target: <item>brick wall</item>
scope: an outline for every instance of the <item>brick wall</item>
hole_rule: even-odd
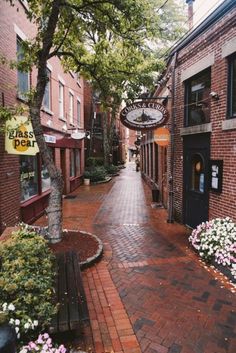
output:
[[[212,125],[211,142],[211,159],[222,159],[224,164],[223,171],[223,189],[220,195],[210,190],[209,211],[209,218],[231,216],[236,222],[236,174],[235,170],[236,158],[236,129],[226,130],[222,130],[222,122],[227,118],[227,97],[228,63],[227,57],[222,58],[222,47],[233,38],[236,38],[236,31],[235,22],[236,10],[234,9],[209,29],[203,34],[197,38],[178,53],[178,59],[176,71],[176,87],[175,92],[176,114],[175,149],[175,173],[174,178],[175,182],[174,186],[175,190],[175,214],[178,219],[182,220],[183,200],[183,145],[180,130],[184,125],[184,84],[181,80],[182,73],[189,69],[208,56],[212,54],[214,58],[214,62],[211,66],[211,90],[218,92],[220,100],[211,100],[211,121]]]
[[[64,73],[63,69],[58,58],[52,58],[48,63],[48,67],[51,71],[51,108],[49,112],[41,111],[41,120],[42,124],[45,128],[45,133],[56,136],[57,140],[64,139],[65,134],[62,130],[62,126],[66,123],[68,129],[73,128],[68,119],[69,105],[69,92],[74,93],[74,126],[77,127],[77,98],[80,102],[81,112],[80,111],[81,121],[80,127],[83,127],[84,120],[83,79],[76,76],[70,73]],[[6,226],[13,226],[20,217],[20,178],[19,157],[15,155],[10,155],[5,153],[5,145],[3,133],[0,136],[0,234]],[[29,22],[26,16],[25,9],[21,3],[16,1],[14,7],[10,6],[9,2],[0,0],[0,55],[10,60],[16,60],[16,52],[17,36],[23,39],[31,39],[35,34],[35,28],[33,24]],[[9,65],[0,64],[0,105],[11,106],[21,103],[17,98],[17,71],[9,69]],[[64,120],[59,119],[59,79],[64,85]],[[67,160],[66,165],[66,172],[67,180],[65,181],[67,193],[70,191],[70,178],[69,173],[70,167],[68,158],[70,145],[65,142],[63,147],[66,151]],[[84,164],[83,142],[78,142],[76,146],[82,150],[81,163],[81,175],[83,174]],[[55,161],[57,166],[61,169],[60,148],[55,148]],[[36,70],[33,70],[30,76],[32,87],[36,82]],[[72,131],[68,130],[67,138]]]

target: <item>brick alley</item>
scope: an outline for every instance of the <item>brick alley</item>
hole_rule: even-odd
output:
[[[83,278],[88,302],[95,353],[212,353],[236,353],[236,300],[234,287],[222,274],[201,262],[188,243],[189,230],[177,223],[171,224],[167,223],[166,209],[153,207],[150,190],[136,171],[134,164],[130,164],[108,184],[83,186],[72,193],[77,197],[64,201],[64,226],[71,229],[79,229],[96,234],[104,243],[104,255],[98,263],[83,271]]]

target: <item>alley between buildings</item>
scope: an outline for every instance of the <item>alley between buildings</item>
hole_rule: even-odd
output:
[[[183,226],[176,223],[168,225],[166,210],[153,207],[150,190],[143,181],[139,172],[135,172],[135,166],[131,163],[116,176],[110,183],[98,185],[83,186],[74,192],[75,198],[64,201],[64,226],[71,229],[78,229],[95,233],[104,243],[104,254],[101,260],[90,268],[83,271],[83,277],[88,303],[95,353],[200,353],[236,353],[236,299],[233,285],[222,275],[213,268],[203,265],[188,244],[188,230]]]

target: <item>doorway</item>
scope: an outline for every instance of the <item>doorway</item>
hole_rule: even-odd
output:
[[[201,223],[208,220],[209,206],[209,170],[210,148],[210,134],[199,134],[184,137],[183,180],[184,183],[183,190],[184,223],[192,228],[194,228]]]

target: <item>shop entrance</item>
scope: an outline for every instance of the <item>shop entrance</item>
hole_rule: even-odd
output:
[[[184,152],[183,179],[184,185],[183,187],[184,223],[190,227],[194,228],[201,223],[208,220],[209,202],[209,170],[210,148],[210,134],[198,134],[184,137]]]

